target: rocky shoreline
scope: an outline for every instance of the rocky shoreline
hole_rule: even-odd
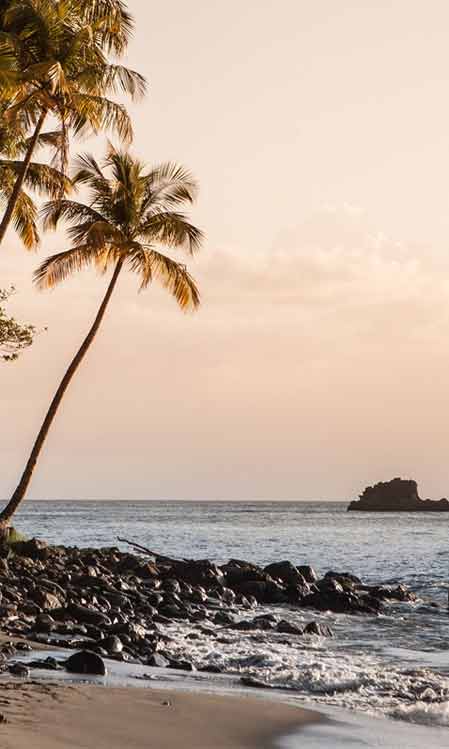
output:
[[[13,544],[0,560],[0,630],[8,636],[22,639],[16,648],[26,650],[34,643],[73,649],[78,651],[64,663],[68,670],[78,673],[105,673],[104,658],[156,667],[211,671],[211,667],[175,658],[170,651],[170,637],[164,629],[175,621],[185,621],[196,626],[196,636],[211,635],[212,625],[217,633],[228,630],[247,631],[269,630],[284,634],[287,638],[332,637],[333,633],[326,624],[311,620],[302,628],[275,614],[266,613],[266,606],[284,607],[358,615],[379,615],[389,601],[414,601],[416,596],[404,586],[368,585],[352,574],[330,571],[320,579],[311,566],[296,566],[287,560],[262,567],[246,561],[233,559],[220,566],[208,560],[176,560],[138,548],[141,553],[132,553],[115,548],[83,549],[47,545],[44,541],[34,539]],[[18,676],[28,676],[30,664],[8,664],[8,658],[18,653],[12,645],[3,646],[0,667]],[[34,665],[52,670],[62,667],[52,657]],[[264,613],[257,614],[258,605],[264,606]]]

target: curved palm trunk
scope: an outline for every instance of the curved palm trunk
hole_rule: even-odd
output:
[[[65,373],[48,410],[34,444],[20,481],[8,504],[0,514],[0,529],[7,527],[12,517],[23,500],[28,487],[39,456],[50,428],[69,384],[93,341],[102,321],[115,286],[124,261],[120,260],[117,264],[105,295],[92,326],[82,344]]]
[[[20,170],[18,174],[4,214],[0,226],[0,246],[4,238],[12,217],[19,196],[30,165],[33,154],[48,112],[43,111],[37,123],[27,151]]]

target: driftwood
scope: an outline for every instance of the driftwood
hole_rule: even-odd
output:
[[[150,556],[154,557],[155,561],[158,562],[170,564],[176,564],[179,562],[184,562],[188,560],[182,559],[178,560],[158,553],[151,550],[139,544],[117,536],[117,540],[122,543],[125,543],[136,549],[137,551],[142,552]]]

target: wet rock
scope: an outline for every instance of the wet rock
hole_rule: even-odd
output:
[[[142,579],[156,578],[160,575],[158,569],[155,564],[150,562],[146,562],[148,563],[140,564],[135,570],[135,574]]]
[[[98,642],[107,653],[115,655],[123,651],[123,644],[119,637],[115,635],[111,635]]]
[[[219,567],[208,560],[197,560],[199,561],[177,562],[172,568],[172,576],[179,580],[195,585],[204,585],[209,587],[212,585],[224,585],[224,576],[222,571]]]
[[[17,616],[18,609],[17,604],[7,603],[0,605],[0,619],[7,619],[10,617]]]
[[[358,587],[362,585],[362,581],[356,576],[351,573],[347,572],[342,572],[328,571],[325,575],[324,580],[332,579],[335,580],[341,584],[343,588],[351,588]]]
[[[174,593],[178,595],[181,593],[181,586],[178,580],[171,578],[166,578],[163,583],[163,590],[169,592]]]
[[[162,605],[159,609],[159,617],[155,620],[158,621],[160,617],[164,617],[169,620],[174,618],[175,619],[184,619],[188,618],[188,612],[184,609],[174,604],[170,604],[166,605]]]
[[[15,647],[17,651],[24,651],[28,652],[32,650],[32,646],[27,642],[17,642],[15,643]]]
[[[221,569],[225,576],[225,585],[235,591],[237,586],[239,586],[248,582],[266,582],[267,575],[261,567],[244,562],[239,562],[236,560],[231,560],[227,565],[223,565]]]
[[[331,611],[336,613],[359,614],[377,614],[381,609],[381,603],[376,599],[348,590],[344,590],[341,584],[333,578],[326,578],[318,583],[319,589],[309,595],[303,600],[302,604],[306,606],[314,608],[320,611]]]
[[[41,613],[36,616],[35,623],[33,628],[35,632],[49,633],[55,630],[56,626],[57,626],[55,621],[51,615],[43,613]]]
[[[49,592],[42,590],[36,590],[32,595],[33,601],[44,610],[49,610],[56,609],[61,607],[61,602],[59,598],[55,595]]]
[[[334,637],[333,633],[330,627],[325,624],[320,623],[313,621],[307,624],[304,630],[304,634],[310,635],[314,635],[322,637]]]
[[[31,661],[28,665],[29,665],[30,669],[35,668],[45,670],[49,670],[53,671],[60,670],[62,667],[55,658],[50,656],[44,659],[35,660]]]
[[[315,583],[318,579],[318,575],[312,567],[308,565],[298,565],[297,568],[298,572],[300,573],[307,583],[311,583],[311,584]]]
[[[97,609],[84,606],[73,603],[70,603],[67,608],[68,614],[74,618],[78,622],[83,623],[87,623],[95,625],[107,625],[111,623],[108,617]]]
[[[73,673],[97,675],[106,675],[107,671],[103,658],[98,654],[89,650],[85,650],[72,654],[65,663],[66,668],[69,672]]]
[[[264,568],[264,572],[270,576],[271,578],[278,579],[289,586],[304,586],[306,582],[304,578],[295,566],[289,561],[283,561],[270,564]]]
[[[34,538],[26,541],[16,542],[14,545],[14,552],[20,556],[27,557],[33,560],[46,560],[49,556],[49,549],[46,542]]]
[[[281,620],[276,627],[277,632],[285,634],[289,634],[293,635],[302,636],[304,631],[299,627],[285,620]]]
[[[195,667],[190,661],[184,660],[178,660],[170,659],[168,668],[186,671],[196,671]]]
[[[147,665],[150,666],[160,668],[167,668],[170,664],[169,660],[159,653],[154,653],[148,657],[147,661]]]
[[[10,665],[8,669],[10,674],[23,678],[26,678],[30,676],[30,669],[24,664],[17,662]]]
[[[16,653],[16,648],[14,644],[15,643],[9,642],[2,645],[0,650],[1,654],[7,658],[9,658],[15,655]]]
[[[240,682],[245,686],[255,688],[270,688],[271,685],[259,679],[255,678],[251,676],[240,676]]]
[[[401,585],[395,586],[377,586],[368,588],[370,595],[381,600],[393,600],[403,602],[412,602],[417,600],[417,596],[404,585]]]
[[[223,673],[223,669],[219,666],[214,664],[205,664],[198,669],[198,671],[208,673],[215,674],[219,674]]]
[[[215,615],[213,619],[214,623],[218,625],[224,625],[233,624],[235,621],[234,617],[224,611],[218,611]]]
[[[26,601],[21,604],[20,609],[21,613],[27,616],[36,616],[42,612],[40,606],[32,601]]]

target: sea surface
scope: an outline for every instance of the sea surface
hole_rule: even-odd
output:
[[[154,551],[176,557],[207,558],[220,563],[234,557],[262,564],[288,559],[296,564],[311,564],[320,575],[331,569],[353,573],[370,583],[406,583],[420,597],[415,604],[392,604],[384,615],[375,617],[324,614],[288,607],[266,607],[269,611],[298,624],[314,619],[327,622],[336,635],[333,639],[288,637],[270,632],[245,632],[224,630],[215,637],[188,638],[194,628],[186,622],[169,625],[173,654],[193,660],[197,665],[214,664],[222,667],[230,676],[251,675],[282,691],[286,697],[320,709],[352,711],[344,714],[358,717],[359,743],[350,740],[353,746],[414,746],[409,734],[402,734],[401,742],[391,726],[417,724],[427,737],[419,741],[432,747],[449,746],[449,616],[447,607],[449,584],[449,514],[429,513],[346,513],[346,504],[335,502],[131,502],[43,501],[25,503],[14,525],[25,534],[44,538],[53,543],[87,547],[102,546],[127,547],[118,537],[134,541]],[[380,716],[394,738],[372,743],[376,730],[366,733],[362,727]],[[316,728],[316,746],[327,746],[324,728]],[[422,735],[415,730],[414,740]]]

